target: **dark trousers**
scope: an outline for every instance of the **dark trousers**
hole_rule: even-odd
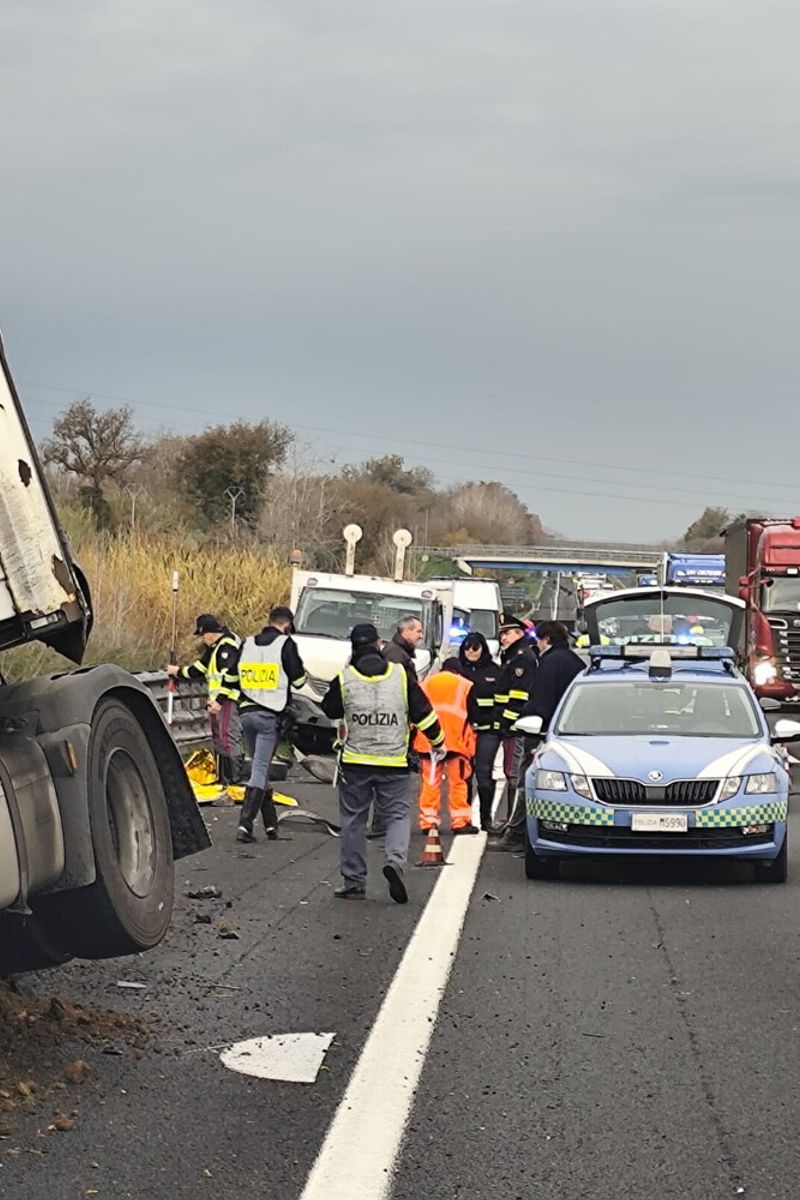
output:
[[[513,785],[509,782],[510,810],[507,831],[509,836],[524,843],[527,817],[527,810],[525,777],[533,755],[541,739],[537,737],[520,737],[515,739],[517,748],[514,758],[515,777]]]
[[[366,825],[370,807],[374,802],[376,813],[383,818],[385,833],[385,852],[387,861],[401,868],[406,864],[411,828],[411,781],[408,772],[390,768],[370,768],[341,766],[339,776],[339,801],[341,828],[340,851],[340,871],[347,886],[363,886],[367,876],[366,847]]]
[[[474,769],[480,805],[480,813],[481,829],[488,830],[491,824],[495,785],[493,776],[495,759],[500,740],[499,735],[492,730],[479,730],[477,734],[477,741],[474,762]]]

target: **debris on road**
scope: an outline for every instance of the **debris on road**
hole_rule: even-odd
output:
[[[212,919],[210,915],[200,913],[196,913],[194,917],[194,923],[197,924],[209,925],[212,923]]]
[[[194,900],[217,899],[222,898],[223,893],[221,889],[215,885],[208,885],[199,889],[192,891],[187,891],[185,894],[186,898]]]
[[[494,901],[501,902],[500,897],[493,893],[487,891],[483,893],[481,899],[485,901]]]
[[[220,1058],[224,1065],[235,1072],[273,1081],[305,1083],[314,1083],[322,1066],[324,1057],[335,1037],[335,1033],[306,1033],[270,1035],[237,1043],[223,1051]]]
[[[90,1066],[85,1060],[79,1059],[66,1064],[64,1071],[65,1076],[68,1081],[74,1084],[80,1084],[84,1082],[90,1073]]]
[[[146,990],[149,984],[138,981],[126,981],[122,980],[117,982],[117,987],[124,990]]]
[[[225,940],[239,940],[240,935],[225,922],[220,922],[217,928],[218,930],[218,938]]]
[[[58,1113],[51,1125],[47,1126],[49,1131],[68,1132],[74,1130],[76,1123],[75,1118],[66,1114]]]

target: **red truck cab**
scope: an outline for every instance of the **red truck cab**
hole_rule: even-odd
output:
[[[747,603],[744,669],[758,696],[770,697],[790,707],[800,703],[800,517],[784,518],[749,518],[741,520],[725,530],[726,586],[729,594],[737,595]]]

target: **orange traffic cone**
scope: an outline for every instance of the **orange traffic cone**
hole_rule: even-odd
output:
[[[445,861],[440,841],[438,828],[434,826],[430,828],[424,849],[422,858],[418,864],[420,866],[438,866],[445,865]]]

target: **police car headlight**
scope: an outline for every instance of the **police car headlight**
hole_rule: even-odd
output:
[[[583,775],[571,775],[571,781],[573,789],[578,795],[591,800],[592,796],[588,778]]]
[[[539,769],[536,773],[535,782],[536,790],[555,791],[566,791],[567,788],[566,777],[563,772]]]
[[[723,782],[720,794],[720,800],[725,800],[730,798],[738,792],[741,784],[741,777],[728,777]]]
[[[763,773],[761,774],[753,774],[747,777],[745,789],[745,794],[768,794],[777,792],[778,788],[777,783],[777,777],[775,773]]]

